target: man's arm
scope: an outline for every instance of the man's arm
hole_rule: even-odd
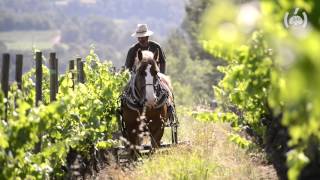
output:
[[[165,74],[166,70],[166,58],[164,53],[161,47],[159,49],[159,56],[160,70],[161,73]]]
[[[133,46],[132,48],[130,48],[127,54],[127,56],[126,60],[125,65],[126,68],[130,70],[128,71],[132,71],[132,69],[134,61],[134,54],[133,50],[134,52],[133,48],[134,50]]]

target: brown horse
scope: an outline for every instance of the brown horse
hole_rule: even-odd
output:
[[[168,119],[167,106],[170,101],[171,92],[167,90],[169,85],[168,80],[164,86],[165,76],[159,73],[159,69],[157,65],[158,53],[153,54],[151,51],[141,51],[139,50],[137,54],[137,60],[135,72],[132,76],[128,89],[126,98],[122,103],[122,117],[124,129],[124,137],[130,142],[132,150],[136,153],[137,148],[140,147],[142,138],[144,134],[148,134],[150,136],[152,148],[156,148],[160,147],[160,141],[164,132],[164,122]]]

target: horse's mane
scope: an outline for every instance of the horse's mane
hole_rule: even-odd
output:
[[[171,92],[173,91],[173,86],[172,85],[170,76],[164,75],[166,74],[158,73],[158,75],[168,87]]]

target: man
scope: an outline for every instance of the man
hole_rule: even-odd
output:
[[[166,65],[165,56],[159,44],[153,41],[149,40],[149,35],[150,37],[153,33],[152,31],[148,30],[148,28],[147,24],[138,24],[137,27],[136,32],[131,35],[132,37],[136,37],[138,41],[138,42],[131,47],[128,52],[125,64],[125,67],[131,71],[135,70],[134,69],[134,65],[136,56],[139,49],[142,50],[148,50],[154,53],[158,50],[159,50],[159,60],[158,64],[161,73],[165,74],[166,68],[165,63]]]

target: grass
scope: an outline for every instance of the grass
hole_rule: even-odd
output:
[[[137,172],[132,176],[136,177],[132,179],[208,179],[210,174],[212,174],[219,170],[220,167],[217,163],[208,161],[201,152],[193,151],[188,147],[184,146],[185,147],[176,148],[172,150],[166,154],[157,155],[145,161],[143,165],[137,169]]]
[[[112,179],[135,179],[142,180],[146,179],[177,180],[195,180],[199,179],[203,180],[210,179],[262,179],[277,179],[276,173],[271,165],[263,164],[261,161],[261,156],[257,154],[253,154],[257,157],[255,162],[246,151],[228,140],[228,136],[231,131],[230,125],[225,123],[220,123],[200,122],[193,119],[186,111],[182,110],[180,118],[181,125],[179,129],[179,136],[181,141],[185,141],[187,142],[171,148],[167,151],[159,151],[150,157],[143,159],[143,162],[132,170],[123,171],[119,168],[113,172],[109,171],[108,176],[116,177]]]
[[[183,141],[187,141],[188,143],[172,148],[166,152],[161,152],[157,153],[150,158],[144,160],[143,164],[135,169],[129,177],[129,179],[177,179],[181,180],[196,179],[276,179],[275,172],[272,167],[255,162],[253,162],[247,152],[228,140],[228,135],[231,131],[229,124],[201,122],[196,121],[189,116],[185,116],[181,118],[180,136]]]

